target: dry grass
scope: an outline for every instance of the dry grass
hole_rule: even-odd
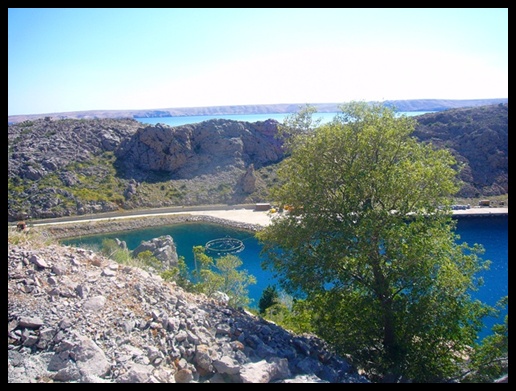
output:
[[[31,227],[29,226],[21,230],[14,226],[8,226],[8,244],[15,245],[23,245],[30,244],[34,248],[40,248],[48,246],[52,244],[56,244],[56,240],[47,232],[45,228],[41,227]]]

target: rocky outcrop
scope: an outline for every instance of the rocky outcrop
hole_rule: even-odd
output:
[[[8,220],[13,221],[87,214],[137,208],[152,208],[176,205],[189,205],[255,202],[263,197],[267,187],[265,183],[259,183],[255,193],[244,192],[237,182],[251,164],[256,168],[278,162],[283,158],[282,143],[275,138],[278,123],[273,120],[252,123],[240,121],[214,120],[172,128],[166,125],[146,126],[134,120],[56,120],[48,118],[8,125]],[[154,183],[162,183],[158,188]]]
[[[163,264],[163,268],[164,270],[173,268],[178,266],[178,258],[177,249],[173,239],[170,235],[165,235],[152,239],[148,241],[142,241],[140,245],[134,249],[132,253],[134,257],[138,257],[139,254],[145,251],[148,251],[157,259]]]
[[[337,355],[321,340],[312,335],[296,335],[246,311],[230,307],[214,299],[188,293],[173,283],[137,268],[120,265],[89,250],[53,245],[48,247],[34,248],[27,244],[8,244],[8,383],[278,383],[299,382],[366,383],[367,379],[358,375],[346,359]]]
[[[113,120],[54,120],[49,117],[34,121],[27,121],[8,127],[8,221],[14,221],[20,219],[57,217],[67,215],[105,212],[117,210],[119,205],[105,197],[105,192],[92,196],[88,188],[90,182],[95,184],[111,175],[110,169],[107,164],[109,157],[122,141],[134,134],[142,124],[134,120],[125,119]]]
[[[28,121],[8,127],[9,156],[8,163],[8,178],[14,178],[18,177],[33,180],[38,180],[53,172],[61,172],[64,181],[73,184],[78,180],[72,171],[61,171],[67,166],[74,163],[83,163],[89,161],[95,156],[104,152],[113,152],[123,140],[131,136],[142,124],[134,120],[91,120],[87,121],[73,120],[54,120],[47,118],[34,121]]]
[[[508,194],[508,103],[471,108],[464,108],[449,110],[443,112],[426,114],[417,117],[417,126],[413,136],[424,142],[432,142],[436,147],[449,149],[459,162],[464,166],[460,174],[460,178],[464,183],[458,194],[459,197],[483,197]]]
[[[243,191],[246,193],[250,194],[256,191],[257,187],[257,182],[258,180],[255,173],[254,166],[253,164],[250,164],[247,169],[244,175],[241,177],[240,182],[240,187],[241,185]]]
[[[284,157],[281,142],[275,138],[278,123],[273,120],[253,123],[218,119],[213,119],[201,123],[174,127],[159,124],[140,129],[130,138],[124,141],[116,151],[119,165],[129,177],[139,177],[138,171],[150,171],[171,173],[171,179],[190,179],[196,176],[215,173],[234,168],[245,169],[250,163],[257,167],[278,162]]]
[[[277,184],[277,165],[284,157],[281,143],[275,138],[278,122],[271,120],[253,123],[220,119],[176,127],[162,125],[148,126],[131,119],[103,119],[59,120],[48,118],[8,125],[8,222],[123,210],[177,206],[252,203],[270,201],[269,189]],[[480,198],[508,194],[508,103],[496,105],[450,110],[418,116],[415,137],[424,142],[431,141],[437,148],[448,148],[463,167],[460,175],[463,185],[457,197]]]

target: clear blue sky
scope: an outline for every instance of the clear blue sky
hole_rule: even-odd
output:
[[[414,8],[352,9],[348,8],[294,9],[259,8],[253,9],[218,8],[204,9],[172,8],[114,8],[108,9],[82,8],[9,8],[8,13],[8,115],[52,113],[91,110],[118,110],[284,103],[344,103],[352,100],[465,99],[508,98],[508,8]]]

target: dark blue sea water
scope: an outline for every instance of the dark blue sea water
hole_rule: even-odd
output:
[[[211,119],[229,119],[239,121],[245,121],[249,122],[264,121],[268,119],[274,119],[281,123],[289,113],[270,113],[268,114],[233,115],[218,115],[196,116],[159,117],[143,118],[135,118],[136,120],[145,124],[150,124],[154,125],[160,123],[171,126],[179,126],[181,125],[197,123]],[[328,113],[314,113],[314,119],[320,118],[322,123],[327,123],[331,121],[337,113],[333,112]],[[430,111],[420,111],[416,112],[399,112],[399,115],[414,116],[432,112]]]
[[[103,239],[108,238],[117,238],[126,242],[129,249],[133,250],[144,240],[148,240],[163,235],[171,235],[176,243],[178,255],[183,256],[190,270],[194,270],[194,264],[192,248],[198,245],[205,245],[208,241],[229,236],[241,240],[245,247],[243,251],[236,254],[244,263],[239,270],[246,270],[257,278],[257,284],[249,286],[249,296],[252,300],[251,307],[257,308],[259,300],[264,289],[269,285],[274,285],[276,281],[271,272],[262,270],[261,265],[262,259],[260,255],[261,246],[252,232],[214,224],[194,222],[168,226],[149,228],[140,230],[85,237],[65,240],[63,244],[78,246],[99,248]],[[477,298],[486,304],[493,305],[503,296],[508,295],[508,216],[497,217],[468,217],[458,219],[457,232],[460,236],[460,242],[466,242],[471,245],[477,243],[483,245],[485,252],[481,257],[492,261],[490,270],[482,272],[485,282],[484,286],[477,292],[473,292],[473,297]],[[488,333],[495,322],[500,324],[501,320],[485,319],[486,329],[479,337],[483,338]],[[503,311],[502,316],[508,313]]]
[[[491,260],[491,265],[489,270],[483,271],[478,276],[484,277],[484,284],[478,291],[473,293],[472,296],[487,304],[494,306],[501,297],[508,295],[508,215],[504,216],[480,217],[467,217],[459,218],[456,231],[460,236],[459,242],[466,242],[471,245],[475,243],[481,244],[485,250],[481,257],[485,260]],[[488,334],[494,324],[503,322],[503,318],[507,315],[507,308],[501,312],[499,319],[487,318],[484,320],[485,328],[479,337],[482,338]]]

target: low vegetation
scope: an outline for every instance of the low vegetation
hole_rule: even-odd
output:
[[[157,273],[166,281],[175,281],[178,285],[191,292],[199,292],[208,294],[208,286],[212,292],[214,287],[212,282],[220,279],[224,274],[217,275],[224,268],[212,269],[210,273],[214,278],[209,282],[199,284],[196,279],[195,274],[188,271],[184,259],[180,256],[177,268],[165,269],[150,253],[142,252],[139,257],[134,258],[129,250],[121,248],[114,240],[109,239],[104,241],[101,247],[90,249],[108,257],[121,264],[141,268],[150,272]],[[470,356],[468,364],[456,379],[448,379],[458,382],[475,383],[482,382],[489,383],[507,373],[508,361],[508,322],[506,317],[505,323],[494,327],[493,334],[488,337],[474,350],[475,354]],[[269,286],[263,293],[259,303],[259,312],[250,308],[246,308],[251,312],[258,314],[284,328],[300,334],[305,333],[316,333],[317,329],[314,325],[314,313],[309,301],[296,299],[282,290]],[[29,225],[24,230],[19,230],[14,227],[8,227],[8,243],[13,245],[22,244],[28,244],[33,248],[39,248],[59,245],[58,241],[43,227],[34,227]],[[250,301],[244,288],[234,292],[240,292],[240,296],[234,296],[230,289],[225,291],[228,297],[234,297],[231,303],[245,307]],[[252,284],[252,277],[245,272],[235,274],[233,268],[237,269],[240,265],[237,259],[229,270],[232,275],[243,277],[238,286],[245,288],[247,283]],[[202,258],[204,250],[201,246],[195,249]],[[204,265],[213,265],[213,259],[207,259]],[[222,284],[215,290],[224,291],[224,285]],[[502,301],[499,306],[506,306],[507,302]]]
[[[229,254],[215,259],[206,254],[204,246],[196,246],[192,249],[196,262],[196,269],[190,272],[187,267],[183,256],[178,257],[178,267],[166,268],[149,250],[140,252],[135,258],[130,250],[121,246],[113,239],[104,239],[99,252],[118,263],[141,268],[150,272],[158,274],[166,281],[175,281],[178,285],[191,292],[202,293],[213,298],[217,292],[227,295],[228,299],[228,304],[234,307],[248,307],[250,303],[247,287],[256,283],[256,279],[245,270],[238,270],[243,263],[241,259],[233,254]]]

